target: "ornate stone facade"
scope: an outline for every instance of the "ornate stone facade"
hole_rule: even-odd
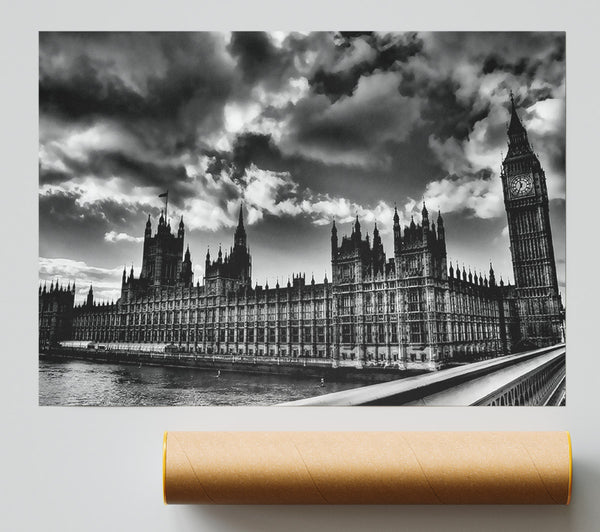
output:
[[[377,365],[434,369],[451,362],[497,356],[531,347],[555,344],[562,341],[563,312],[556,277],[544,172],[530,146],[513,104],[509,136],[509,150],[503,165],[502,175],[516,285],[497,284],[493,268],[484,276],[447,263],[444,219],[439,212],[432,221],[424,204],[420,221],[401,228],[397,211],[393,218],[394,256],[387,259],[377,227],[364,238],[358,217],[350,234],[339,241],[335,221],[331,233],[332,282],[307,282],[303,274],[294,275],[286,286],[251,286],[251,262],[241,208],[232,248],[224,256],[221,248],[215,261],[206,253],[204,285],[194,285],[189,248],[183,255],[184,227],[183,218],[175,236],[162,213],[153,237],[150,218],[146,224],[141,275],[123,272],[121,297],[115,304],[95,305],[91,286],[87,302],[79,306],[67,308],[62,311],[60,325],[51,332],[48,301],[62,299],[40,292],[40,340],[56,342],[67,339],[126,344],[153,343],[175,344],[176,349],[206,355],[221,354],[278,358],[302,358],[310,362],[360,366]]]

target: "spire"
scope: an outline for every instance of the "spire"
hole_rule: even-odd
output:
[[[237,248],[247,249],[246,234],[243,221],[243,202],[241,202],[240,205],[238,220],[238,224],[234,236],[234,247]]]
[[[449,269],[449,273],[450,277],[454,277],[454,270],[451,260],[450,262]]]
[[[241,202],[240,205],[238,221],[238,228],[242,228],[244,227],[243,220],[243,202]]]
[[[402,243],[401,240],[401,230],[399,222],[399,218],[397,208],[395,203],[394,209],[393,224],[394,246],[394,254],[397,255],[400,253]]]
[[[183,238],[184,236],[184,226],[183,215],[181,215],[181,216],[178,228],[178,238]]]
[[[148,214],[147,222],[146,222],[144,235],[144,239],[147,239],[151,237],[151,223],[150,214]]]
[[[355,242],[360,242],[362,238],[361,233],[360,223],[359,220],[358,215],[357,213],[355,220],[355,222],[352,227],[353,227],[352,232],[351,239]]]
[[[187,248],[185,254],[185,260],[186,262],[190,262],[190,254],[189,245],[188,243]]]
[[[90,284],[90,287],[88,293],[86,302],[88,306],[93,306],[94,301],[93,296],[93,291],[92,284]]]
[[[516,110],[516,108],[514,100],[514,96],[512,90],[510,91],[511,109],[511,118],[508,130],[509,135],[514,134],[521,133],[525,131],[525,129],[521,122]]]
[[[511,90],[511,114],[510,123],[507,131],[509,139],[509,143],[508,152],[505,161],[512,156],[528,153],[532,153],[532,150],[528,140],[527,133],[518,115],[513,95]]]
[[[492,263],[490,260],[489,278],[489,282],[490,286],[495,286],[495,274],[493,268]]]
[[[331,232],[331,250],[332,258],[336,257],[338,245],[337,227],[336,229],[335,219],[333,219],[332,227]]]

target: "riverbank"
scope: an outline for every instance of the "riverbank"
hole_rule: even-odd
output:
[[[360,384],[380,383],[426,373],[424,370],[401,370],[396,367],[332,367],[331,362],[327,360],[314,360],[307,362],[303,360],[293,360],[251,358],[247,359],[231,356],[216,356],[181,353],[168,353],[163,354],[119,351],[84,350],[54,347],[39,353],[40,359],[60,359],[85,360],[96,363],[102,363],[185,368],[248,374],[296,376],[323,379],[329,382],[350,382]]]

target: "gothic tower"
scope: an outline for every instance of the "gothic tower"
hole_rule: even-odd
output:
[[[412,217],[410,225],[401,230],[397,209],[394,214],[394,256],[398,293],[398,320],[401,361],[406,362],[420,361],[435,366],[440,355],[439,338],[445,334],[445,324],[438,322],[438,316],[443,313],[444,289],[442,282],[447,280],[447,261],[444,222],[440,212],[437,217],[437,228],[435,221],[430,222],[427,208],[424,202],[421,213],[421,223],[417,224]]]
[[[169,221],[165,219],[164,215],[161,211],[156,234],[152,236],[150,217],[147,221],[144,236],[142,267],[140,278],[151,286],[172,286],[177,284],[181,277],[183,261],[184,228],[183,217],[181,218],[176,236],[172,231]]]
[[[216,261],[211,262],[209,253],[207,252],[205,267],[205,282],[208,294],[218,294],[241,287],[250,287],[251,283],[251,258],[247,242],[247,238],[243,220],[243,206],[240,206],[238,222],[234,235],[234,244],[224,256],[221,247],[219,247],[218,257]]]
[[[511,117],[508,129],[508,152],[503,162],[501,175],[508,225],[518,310],[520,319],[521,347],[551,345],[562,341],[562,305],[558,286],[549,214],[548,197],[545,174],[538,158],[529,144],[527,133],[518,116],[513,97],[511,92]]]

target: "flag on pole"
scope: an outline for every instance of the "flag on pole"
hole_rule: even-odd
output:
[[[168,197],[168,191],[167,191],[163,193],[158,195],[159,198]]]

